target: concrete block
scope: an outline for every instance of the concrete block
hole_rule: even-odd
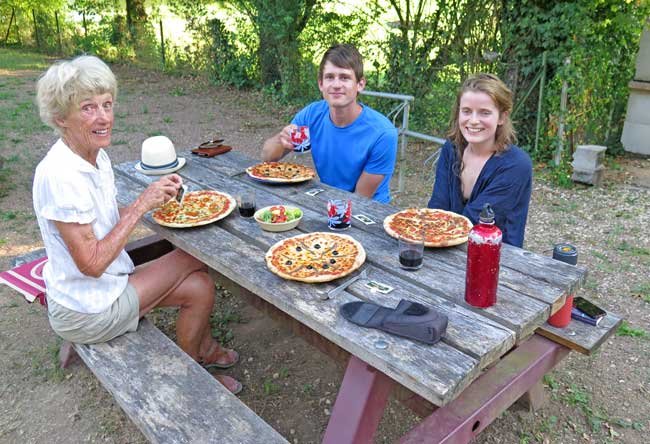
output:
[[[572,176],[572,181],[592,185],[599,186],[602,182],[604,172],[604,168],[601,166],[595,170],[591,171],[574,170]]]
[[[646,26],[641,37],[639,51],[637,55],[635,80],[650,82],[650,27]]]
[[[573,160],[572,165],[576,168],[588,171],[596,169],[600,165],[602,164],[607,147],[595,145],[578,145],[573,155]]]
[[[626,151],[643,155],[650,156],[650,124],[645,124],[633,123],[625,120],[621,141]]]

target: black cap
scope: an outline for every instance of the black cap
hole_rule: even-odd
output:
[[[566,263],[573,265],[577,265],[578,257],[578,253],[576,247],[570,244],[566,243],[559,243],[554,246],[553,253],[553,259],[559,260]]]
[[[485,203],[481,212],[479,216],[479,221],[482,223],[487,223],[489,224],[494,223],[495,215],[494,211],[489,203]]]

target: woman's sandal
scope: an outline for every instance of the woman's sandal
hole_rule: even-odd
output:
[[[234,350],[220,346],[216,341],[213,342],[209,351],[206,356],[200,359],[199,363],[205,368],[212,368],[227,369],[235,365],[239,360],[239,354]],[[229,359],[225,362],[219,362],[220,358],[225,355]]]
[[[235,395],[239,394],[242,391],[243,387],[242,383],[233,378],[229,376],[222,375],[218,375],[214,374],[213,377],[220,383],[225,387],[232,393]]]

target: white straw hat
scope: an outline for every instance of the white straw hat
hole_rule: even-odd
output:
[[[135,166],[135,169],[143,174],[152,175],[160,175],[169,174],[176,171],[184,166],[186,161],[185,158],[177,157],[173,144],[170,139],[164,136],[155,136],[145,139],[142,144],[141,159]]]

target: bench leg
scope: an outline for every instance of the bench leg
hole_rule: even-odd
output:
[[[543,381],[539,380],[518,400],[516,404],[527,410],[531,413],[540,410],[544,406],[548,399],[548,396],[544,387]]]
[[[354,356],[351,356],[322,442],[326,444],[371,443],[382,416],[392,388],[394,383],[390,378]]]
[[[67,368],[74,361],[78,360],[79,358],[76,352],[72,343],[68,341],[64,341],[61,345],[59,352],[59,360],[61,368]]]

